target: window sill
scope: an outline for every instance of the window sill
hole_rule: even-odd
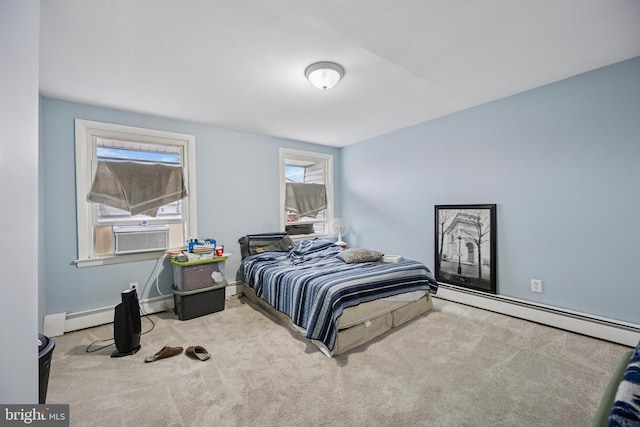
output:
[[[95,258],[89,258],[74,260],[73,262],[78,268],[91,267],[116,264],[149,260],[157,260],[167,253],[163,249],[162,251],[158,251],[121,255],[113,255]]]

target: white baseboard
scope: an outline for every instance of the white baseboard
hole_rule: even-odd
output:
[[[559,308],[503,296],[483,293],[444,284],[440,284],[435,297],[476,307],[554,327],[597,338],[633,347],[637,345],[640,340],[640,325],[620,321]]]
[[[115,305],[101,308],[79,312],[71,313],[57,313],[44,316],[43,329],[43,334],[52,337],[63,335],[65,332],[69,332],[97,326],[114,322],[114,311]],[[148,314],[166,311],[170,311],[174,309],[173,295],[166,295],[140,301],[140,306],[143,314]]]
[[[233,282],[228,285],[225,290],[225,297],[228,298],[237,296],[242,294],[242,284],[237,282]]]
[[[44,316],[43,323],[43,335],[50,337],[60,336],[64,334],[65,330],[66,318],[67,312],[63,312],[61,313],[57,313]]]
[[[567,310],[503,296],[484,293],[455,287],[441,283],[435,297],[476,307],[593,337],[633,347],[640,341],[640,325],[615,320]],[[44,317],[43,335],[54,337],[69,332],[97,326],[114,322],[114,305],[97,309],[73,313],[56,313]],[[174,303],[172,294],[139,301],[144,314],[148,314],[174,310]],[[225,297],[229,298],[242,294],[242,283],[235,282],[228,285],[225,291]]]
[[[114,321],[114,305],[80,312],[70,313],[57,313],[44,316],[43,329],[43,334],[52,337],[63,335],[64,333],[88,328],[110,323]],[[139,301],[143,315],[167,311],[173,311],[174,307],[173,295],[166,295]],[[227,286],[225,290],[225,297],[227,298],[235,296],[241,293],[241,286],[236,283],[232,283]]]
[[[114,310],[115,306],[111,306],[98,309],[68,314],[66,318],[65,332],[73,331],[110,323],[114,322]],[[172,295],[166,295],[140,301],[140,306],[143,314],[148,314],[173,310],[174,304]]]

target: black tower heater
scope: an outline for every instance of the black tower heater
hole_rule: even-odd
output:
[[[127,289],[121,293],[122,302],[115,307],[114,324],[114,338],[116,349],[110,357],[121,357],[134,354],[140,349],[141,325],[137,293],[135,289]]]

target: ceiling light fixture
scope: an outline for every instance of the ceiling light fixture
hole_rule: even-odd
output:
[[[339,80],[343,77],[345,72],[343,67],[336,63],[330,62],[318,62],[307,67],[305,71],[305,75],[310,82],[315,86],[320,89],[326,90],[331,88],[337,84]]]

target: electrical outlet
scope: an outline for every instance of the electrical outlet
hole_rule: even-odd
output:
[[[542,280],[536,279],[531,279],[531,291],[534,292],[538,293],[542,293]]]
[[[130,287],[131,289],[135,289],[137,293],[138,289],[138,282],[130,282]]]

